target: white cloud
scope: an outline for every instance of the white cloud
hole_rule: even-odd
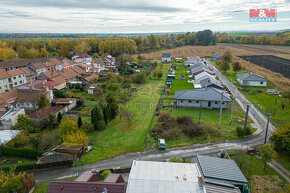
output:
[[[269,24],[267,23],[254,25],[248,22],[248,10],[251,8],[274,8],[278,9],[278,13],[290,10],[290,5],[284,0],[279,0],[275,1],[271,0],[255,1],[239,0],[235,1],[221,0],[206,0],[202,1],[184,0],[145,0],[134,1],[132,0],[82,0],[41,0],[0,0],[0,19],[1,27],[0,31],[5,32],[49,32],[78,33],[117,32],[149,32],[172,31],[186,31],[201,30],[205,28],[209,28],[215,30],[270,30],[288,28],[290,23],[288,17],[284,16],[278,18],[278,22]]]

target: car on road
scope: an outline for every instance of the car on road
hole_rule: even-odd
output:
[[[165,140],[166,139],[160,138],[158,140],[158,148],[161,149],[165,150],[166,149],[166,145]]]

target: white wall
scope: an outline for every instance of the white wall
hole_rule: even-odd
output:
[[[265,87],[267,85],[267,81],[251,81],[247,81],[247,86],[256,86]],[[245,84],[241,81],[243,80],[237,79],[237,81],[238,81],[240,85],[244,85]],[[262,84],[260,83],[262,82]]]
[[[216,109],[220,108],[220,101],[195,101],[193,99],[190,103],[190,100],[177,100],[177,106],[180,107],[187,107],[196,108],[200,108],[200,102],[202,107],[203,108],[218,108]],[[222,108],[228,108],[229,106],[229,102],[225,102],[222,104]],[[212,104],[209,107],[209,102]]]
[[[0,79],[0,93],[5,92],[6,89],[10,89],[9,88],[8,78],[4,78],[6,79]]]
[[[171,58],[162,58],[162,62],[171,62]]]

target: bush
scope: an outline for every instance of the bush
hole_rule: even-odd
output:
[[[34,149],[38,149],[40,144],[40,138],[37,134],[36,136],[30,136],[29,141],[30,145],[31,144]]]
[[[192,118],[189,116],[179,116],[181,117],[177,117],[176,122],[177,120],[178,125],[184,126],[191,125],[193,122]]]
[[[183,159],[179,157],[175,156],[174,156],[168,161],[173,162],[177,162],[182,163],[183,161]]]
[[[0,170],[6,171],[10,171],[8,170],[14,167],[16,167],[15,171],[18,172],[23,171],[32,170],[37,168],[37,161],[33,161],[35,162],[24,163],[16,164],[7,164],[0,166]]]
[[[206,131],[206,128],[198,124],[194,123],[193,123],[189,125],[184,125],[182,129],[182,132],[188,136],[192,138],[198,136],[200,136],[206,133],[207,129]]]
[[[40,143],[40,149],[45,150],[49,149],[60,143],[60,137],[57,135],[48,135],[43,137],[42,136]]]
[[[135,83],[140,84],[145,82],[146,80],[146,74],[144,72],[140,72],[142,73],[133,74],[131,77],[133,83]]]
[[[239,125],[236,129],[236,132],[239,137],[240,137],[244,136],[244,132],[243,127],[242,129]]]
[[[29,136],[27,131],[22,131],[22,132],[18,134],[11,140],[7,143],[7,146],[14,147],[23,147],[25,145],[29,143]]]
[[[168,140],[173,139],[179,136],[180,136],[181,130],[177,129],[172,129],[168,130],[162,130],[162,131],[159,135],[160,137],[165,139]]]
[[[85,131],[83,132],[89,133],[93,131],[94,131],[94,127],[91,123],[87,122],[84,122],[80,128],[80,130]]]
[[[103,181],[107,176],[107,175],[111,173],[111,171],[110,170],[106,170],[102,172],[101,175],[101,179],[99,179]]]
[[[2,146],[0,148],[2,152],[2,155],[7,156],[13,156],[27,158],[32,159],[36,159],[41,156],[44,152],[44,151],[35,150],[33,149],[22,148],[18,148]]]
[[[273,143],[275,148],[276,149],[280,151],[285,151],[289,152],[290,150],[290,123],[286,123],[283,128],[279,128],[274,132],[272,132],[272,137],[271,135],[270,139]]]

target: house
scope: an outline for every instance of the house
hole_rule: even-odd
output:
[[[213,72],[209,69],[205,67],[201,66],[198,66],[200,67],[190,69],[190,74],[193,76],[195,76],[199,74],[199,73],[206,72],[209,74],[214,75],[214,72]]]
[[[50,78],[47,84],[53,87],[53,89],[57,90],[61,90],[65,88],[66,86],[66,80],[63,76],[59,75],[60,76],[56,76],[52,78]]]
[[[84,78],[83,81],[89,83],[94,80],[97,80],[98,79],[98,75],[95,73],[91,74],[91,75]]]
[[[20,70],[12,70],[14,71],[10,71],[6,72],[10,75],[11,78],[11,81],[9,81],[10,87],[11,89],[11,87],[15,88],[25,83],[26,83],[26,75],[24,71]]]
[[[92,57],[86,53],[76,53],[72,58],[72,60],[76,60],[76,59],[80,58],[84,61],[87,62],[91,62],[92,61]]]
[[[51,151],[50,152],[46,152],[38,159],[37,164],[38,168],[44,168],[58,166],[62,165],[66,165],[70,166],[85,153],[85,150],[83,145],[79,145],[73,144],[63,143],[55,148]]]
[[[74,60],[75,64],[74,66],[81,65],[84,63],[85,63],[83,59],[81,58],[76,59]]]
[[[194,86],[195,88],[199,88],[212,87],[218,89],[223,89],[223,86],[222,86],[220,81],[215,79],[210,76],[206,75],[207,76],[204,76],[196,80]]]
[[[171,62],[171,54],[169,53],[163,53],[162,56],[162,62]]]
[[[72,109],[77,106],[77,102],[76,98],[59,98],[54,100],[54,104],[61,106],[65,107],[64,108],[64,112],[66,112]]]
[[[0,108],[5,108],[7,109],[11,107],[12,106],[16,107],[14,106],[15,102],[18,97],[18,89],[13,89],[8,92],[6,92],[0,93]]]
[[[28,67],[33,70],[33,71],[37,73],[37,75],[38,75],[43,72],[47,71],[47,69],[45,65],[43,65],[45,64],[41,62],[37,62],[35,63],[29,64]]]
[[[249,72],[238,74],[237,75],[237,81],[238,81],[240,85],[247,86],[258,86],[265,87],[267,84],[267,80],[264,78],[256,74],[249,71]]]
[[[248,186],[249,184],[247,180],[237,165],[234,160],[215,157],[205,156],[201,155],[197,155],[197,163],[202,175],[204,176],[205,182],[209,181],[213,183],[222,184],[228,184],[240,189],[240,192],[248,192]]]
[[[0,124],[1,122],[0,127],[2,129],[9,129],[14,126],[17,122],[17,120],[19,115],[23,115],[25,114],[25,110],[23,109],[15,109],[11,108],[13,109],[8,110],[5,114],[0,117]]]
[[[21,130],[0,130],[0,146],[4,146],[6,143],[10,141],[20,133],[21,133]],[[1,152],[1,148],[0,150]]]
[[[103,93],[103,89],[99,87],[95,86],[90,86],[88,89],[88,94],[99,95],[101,95]]]
[[[218,54],[214,54],[216,55],[212,55],[211,57],[213,61],[217,61],[221,59],[222,59],[222,55]]]
[[[50,99],[53,99],[54,97],[53,91],[53,87],[49,85],[47,80],[45,79],[41,80],[36,80],[29,82],[28,82],[24,84],[17,88],[22,89],[33,89],[43,91],[43,92],[48,91],[50,96]]]
[[[187,66],[191,69],[190,70],[200,67],[207,67],[203,64],[201,63],[197,63],[195,64],[190,64]]]
[[[41,62],[43,63],[48,61],[51,57],[43,57],[41,58],[28,59],[22,60],[17,60],[1,62],[0,63],[1,68],[5,71],[10,71],[20,69],[24,67],[30,66],[29,65],[34,63]]]
[[[63,63],[58,59],[56,58],[52,58],[51,57],[50,62],[54,64],[56,72],[57,71],[61,71],[64,67]]]
[[[207,88],[202,88],[190,90],[175,91],[175,101],[176,107],[183,107],[198,108],[219,109],[221,106],[224,110],[225,109],[229,107],[229,102],[231,102],[232,101],[229,95],[224,91],[210,87],[205,87]],[[222,100],[222,105],[221,103]]]
[[[48,118],[49,115],[52,114],[56,116],[59,114],[57,113],[59,113],[63,114],[64,112],[64,108],[61,106],[49,106],[51,107],[46,107],[39,109],[35,111],[30,114],[29,113],[29,118],[32,119],[39,121],[45,118]]]
[[[188,57],[188,58],[184,63],[185,66],[191,66],[197,64],[202,64],[201,58],[198,56],[190,56],[192,57]]]
[[[280,91],[279,91],[276,89],[267,89],[267,93],[271,95],[280,95]]]
[[[26,76],[26,82],[30,82],[35,80],[38,74],[36,74],[38,73],[32,70],[32,69],[28,67],[25,67],[21,69],[25,74]]]
[[[77,78],[78,74],[78,73],[73,70],[72,68],[75,68],[73,67],[66,69],[59,72],[60,75],[65,78],[66,82],[67,81],[75,80]]]
[[[204,72],[201,72],[193,77],[196,81],[197,80],[205,76],[211,77],[211,78],[215,79],[215,76],[211,74],[206,71],[202,71]]]
[[[10,88],[9,83],[9,79],[11,82],[11,77],[8,73],[1,69],[0,70],[0,93],[5,92],[5,90],[11,89]]]
[[[134,160],[132,164],[131,170],[129,175],[127,189],[126,193],[147,193],[151,192],[158,193],[187,193],[191,192],[198,193],[206,193],[205,186],[199,182],[202,177],[197,164],[195,163],[184,163],[164,162],[142,161],[138,161]]]

